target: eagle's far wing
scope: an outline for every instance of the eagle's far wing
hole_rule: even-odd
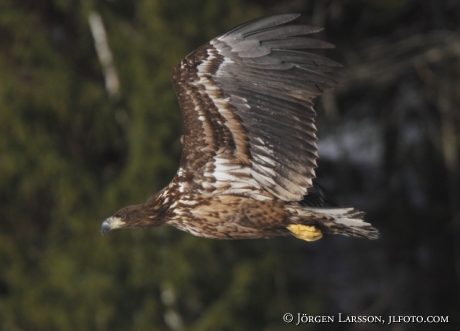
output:
[[[297,18],[297,13],[262,18],[242,25],[212,40],[189,55],[174,68],[173,81],[182,111],[183,121],[183,152],[177,180],[183,184],[181,190],[191,190],[209,194],[235,194],[261,199],[269,197],[266,192],[286,201],[300,201],[312,185],[317,160],[316,129],[314,123],[315,113],[312,100],[325,90],[333,87],[338,83],[323,74],[335,70],[341,66],[333,61],[303,50],[315,48],[332,48],[331,44],[318,40],[307,38],[303,36],[323,29],[301,25],[282,25]]]

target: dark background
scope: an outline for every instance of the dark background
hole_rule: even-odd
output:
[[[459,169],[460,123],[460,2],[451,0],[414,1],[408,0],[289,0],[285,1],[151,0],[128,1],[0,0],[0,330],[454,330],[460,330],[460,188]],[[119,230],[102,237],[98,231],[102,220],[123,206],[143,202],[171,180],[177,169],[180,156],[180,111],[169,79],[173,66],[190,51],[233,26],[266,14],[302,12],[299,22],[326,27],[317,37],[334,43],[338,49],[319,52],[344,64],[339,87],[317,99],[320,157],[319,180],[344,206],[354,206],[367,212],[366,219],[382,232],[377,242],[330,235],[312,244],[291,238],[244,241],[218,241],[194,237],[169,227],[146,230]],[[377,315],[388,319],[389,315],[448,316],[449,324],[312,324],[297,326],[281,321],[285,312],[313,315]],[[112,59],[98,57],[92,31],[88,19],[101,17]]]

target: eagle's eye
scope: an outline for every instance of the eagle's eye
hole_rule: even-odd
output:
[[[120,217],[121,219],[125,219],[126,217],[126,215],[125,214],[121,214]]]

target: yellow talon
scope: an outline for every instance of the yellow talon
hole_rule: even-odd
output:
[[[322,233],[319,229],[314,226],[309,226],[298,224],[291,224],[287,226],[287,228],[294,236],[300,239],[307,241],[315,241],[321,238],[322,238]]]

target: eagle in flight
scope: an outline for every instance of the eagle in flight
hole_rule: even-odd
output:
[[[317,153],[314,98],[338,84],[327,75],[341,67],[338,63],[304,50],[335,47],[329,43],[304,36],[323,30],[317,27],[290,24],[299,14],[285,14],[260,18],[239,26],[205,44],[187,56],[174,68],[172,79],[182,112],[183,126],[183,149],[179,169],[169,185],[144,203],[123,208],[101,224],[101,233],[117,228],[150,228],[167,224],[197,236],[219,239],[245,239],[292,235],[305,241],[314,241],[326,234],[337,234],[374,239],[378,237],[378,231],[363,220],[364,213],[356,209],[339,207],[321,187],[314,183]]]

